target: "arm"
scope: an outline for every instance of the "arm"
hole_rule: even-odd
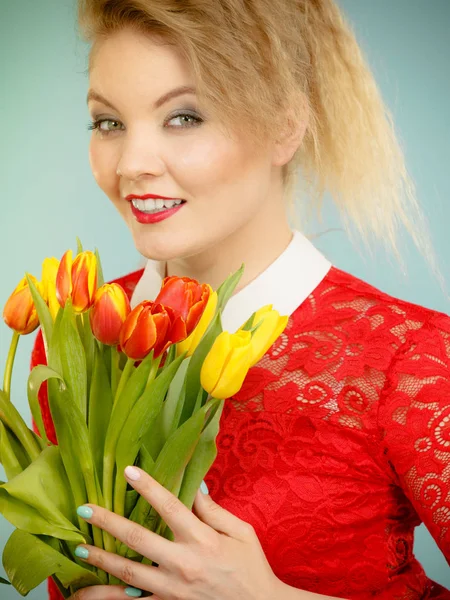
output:
[[[444,315],[436,314],[419,329],[410,334],[392,364],[380,403],[379,424],[386,455],[394,471],[398,484],[431,534],[450,565],[450,529],[448,517],[450,489],[450,319]]]

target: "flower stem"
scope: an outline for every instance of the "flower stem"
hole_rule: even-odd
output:
[[[117,346],[110,346],[111,358],[111,389],[113,398],[115,398],[116,392],[117,392],[119,367],[120,355]]]
[[[121,394],[130,375],[135,362],[134,359],[128,358],[125,366],[121,375],[114,399],[114,404],[116,403]]]
[[[7,358],[5,369],[3,384],[3,389],[9,401],[10,398],[10,392],[12,373],[14,361],[15,356],[20,336],[21,335],[14,330]]]

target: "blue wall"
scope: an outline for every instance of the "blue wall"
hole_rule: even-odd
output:
[[[113,278],[136,268],[141,260],[123,223],[104,195],[97,187],[89,167],[87,149],[89,136],[86,127],[89,118],[85,102],[87,88],[85,47],[76,37],[75,0],[1,0],[0,52],[3,59],[0,63],[2,135],[0,170],[2,186],[2,202],[0,248],[0,307],[26,270],[39,276],[42,258],[60,255],[79,235],[86,247],[100,247],[106,278]],[[450,85],[448,66],[450,55],[450,2],[446,0],[376,0],[342,0],[341,4],[353,23],[396,121],[406,153],[410,170],[416,181],[420,198],[426,212],[442,270],[450,287],[450,271],[447,262],[450,257],[450,184],[448,176],[450,153]],[[396,296],[446,312],[450,312],[449,300],[429,271],[428,265],[408,242],[403,247],[409,275],[404,278],[395,262],[377,248],[370,258],[363,246],[352,246],[342,231],[333,231],[317,239],[316,244],[339,266]],[[416,552],[430,576],[450,588],[450,573],[447,565],[427,531],[421,526],[417,533]],[[13,392],[20,410],[30,424],[24,386],[26,381],[32,338],[22,339],[13,382]],[[328,204],[324,222],[312,224],[311,232],[340,227],[335,211]],[[10,338],[10,331],[0,322],[0,365],[3,370]],[[0,516],[0,551],[13,528]],[[8,600],[20,597],[12,588],[1,587],[1,599]],[[42,585],[28,596],[32,600],[47,598]]]

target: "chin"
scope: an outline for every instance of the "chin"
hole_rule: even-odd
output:
[[[141,232],[132,231],[134,243],[137,250],[141,255],[148,259],[159,261],[167,261],[186,256],[190,254],[190,248],[184,243],[170,234],[165,233],[160,236],[151,233],[147,230],[145,233]]]

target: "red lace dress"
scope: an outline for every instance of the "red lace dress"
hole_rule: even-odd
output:
[[[413,553],[414,528],[423,521],[446,558],[450,562],[450,319],[446,315],[395,299],[333,266],[319,285],[292,314],[285,332],[256,366],[251,369],[239,394],[226,401],[220,424],[217,459],[205,478],[213,499],[223,507],[254,526],[274,573],[283,581],[296,588],[348,599],[450,599],[450,592],[428,579]],[[41,404],[49,437],[56,442],[43,387],[41,391]],[[138,271],[118,280],[131,294],[143,271]],[[32,365],[45,362],[40,333],[32,356]],[[60,597],[50,582],[51,599]]]

